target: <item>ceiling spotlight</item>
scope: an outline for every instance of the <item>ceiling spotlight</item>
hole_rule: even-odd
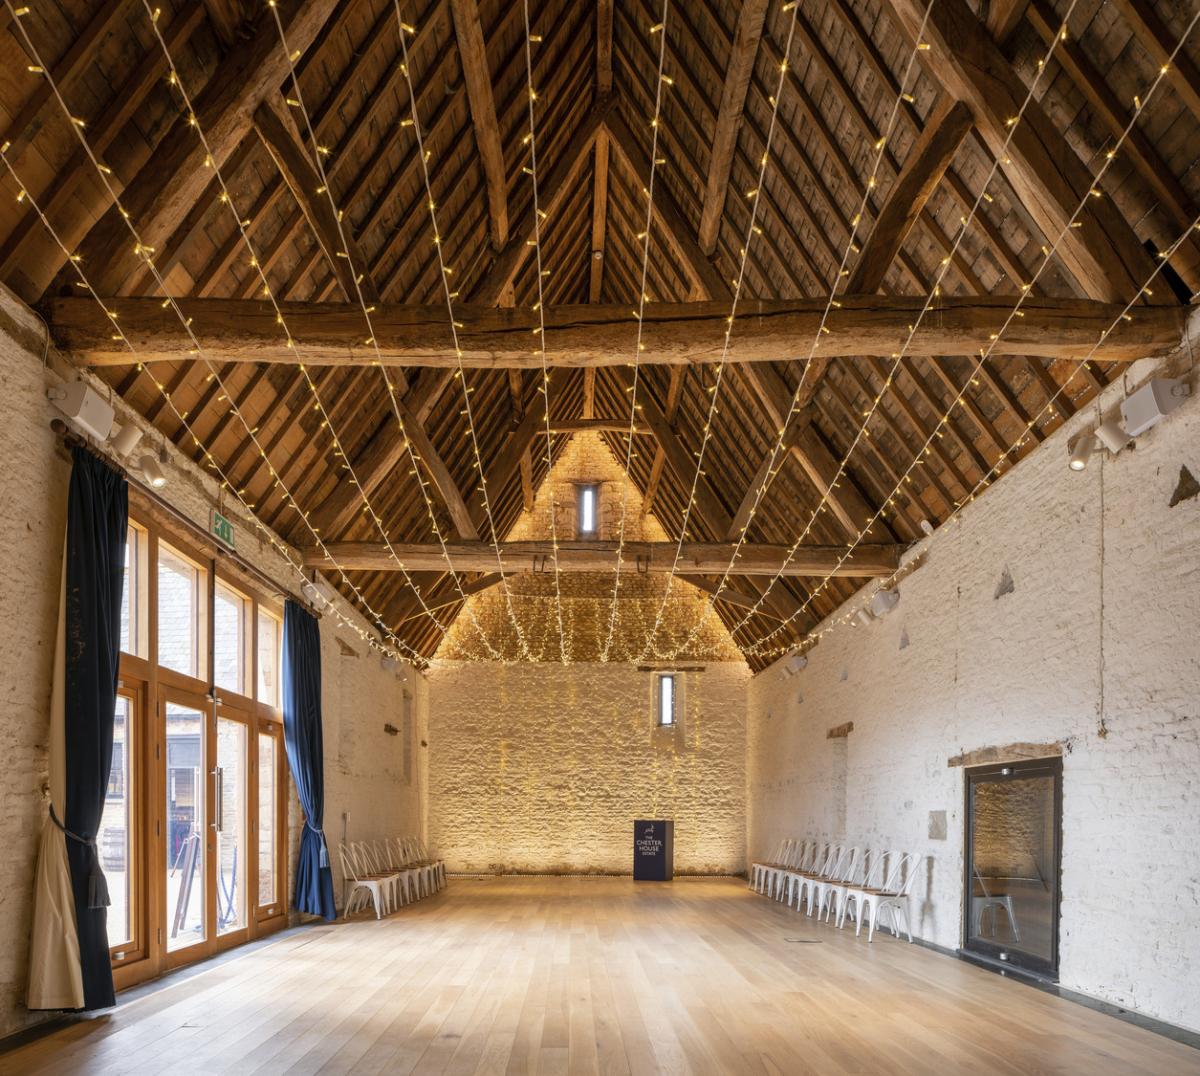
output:
[[[115,433],[110,437],[110,443],[114,451],[121,457],[128,457],[136,448],[142,437],[141,429],[131,423],[121,426],[114,426]]]
[[[879,589],[872,597],[870,603],[870,611],[876,618],[881,617],[893,610],[900,600],[899,592],[894,589]]]
[[[1102,423],[1097,429],[1095,436],[1108,452],[1112,454],[1117,454],[1133,440],[1114,418]]]
[[[1092,431],[1088,431],[1076,438],[1074,444],[1069,446],[1069,467],[1074,471],[1083,471],[1086,467],[1097,442],[1096,436]]]
[[[146,453],[139,460],[140,469],[145,480],[152,488],[159,489],[167,485],[167,476],[159,460],[156,456]]]

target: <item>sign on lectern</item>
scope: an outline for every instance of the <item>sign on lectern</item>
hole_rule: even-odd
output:
[[[637,820],[634,824],[634,859],[633,874],[635,880],[669,881],[673,879],[673,820]]]

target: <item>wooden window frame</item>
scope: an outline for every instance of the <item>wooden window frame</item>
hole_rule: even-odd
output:
[[[136,636],[141,654],[120,653],[120,691],[136,693],[139,714],[137,759],[130,762],[131,782],[136,768],[137,786],[131,812],[131,848],[136,846],[138,875],[131,883],[130,902],[138,945],[112,949],[114,984],[119,991],[287,926],[290,901],[288,815],[290,788],[282,726],[281,685],[276,684],[276,698],[268,702],[258,700],[259,612],[269,613],[279,624],[277,680],[281,674],[283,603],[281,594],[270,593],[254,575],[225,554],[216,543],[205,543],[151,500],[130,489],[130,524],[138,533],[137,563],[140,613]],[[205,941],[169,954],[167,950],[166,834],[165,705],[169,699],[193,706],[205,713],[205,830],[214,801],[209,762],[215,758],[217,715],[240,719],[247,727],[246,785],[245,926],[222,936],[216,933],[215,882],[215,841],[205,840]],[[195,677],[161,666],[158,660],[158,559],[161,542],[202,572],[198,609],[197,640],[200,675]],[[246,695],[215,686],[215,598],[218,581],[248,601]],[[276,901],[266,906],[258,905],[258,748],[260,732],[275,736],[275,841]]]

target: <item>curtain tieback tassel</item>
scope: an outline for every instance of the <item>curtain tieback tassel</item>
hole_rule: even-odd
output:
[[[306,818],[304,825],[316,835],[320,843],[319,862],[319,868],[328,868],[330,864],[329,859],[326,838],[323,830],[313,826]]]
[[[100,864],[97,849],[96,838],[87,838],[75,833],[66,827],[57,816],[52,802],[49,807],[49,816],[54,823],[68,838],[88,848],[90,861],[88,881],[88,909],[107,908],[111,903],[107,881]]]

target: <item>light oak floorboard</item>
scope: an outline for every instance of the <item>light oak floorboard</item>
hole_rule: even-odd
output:
[[[402,1073],[511,1076],[747,1073],[792,1074],[1061,1074],[1200,1073],[1200,1050],[883,934],[872,943],[752,894],[737,880],[709,879],[650,885],[617,878],[454,879],[446,890],[379,922],[367,916],[302,932],[118,1007],[111,1015],[81,1021],[0,1056],[4,1074],[247,1073]]]

